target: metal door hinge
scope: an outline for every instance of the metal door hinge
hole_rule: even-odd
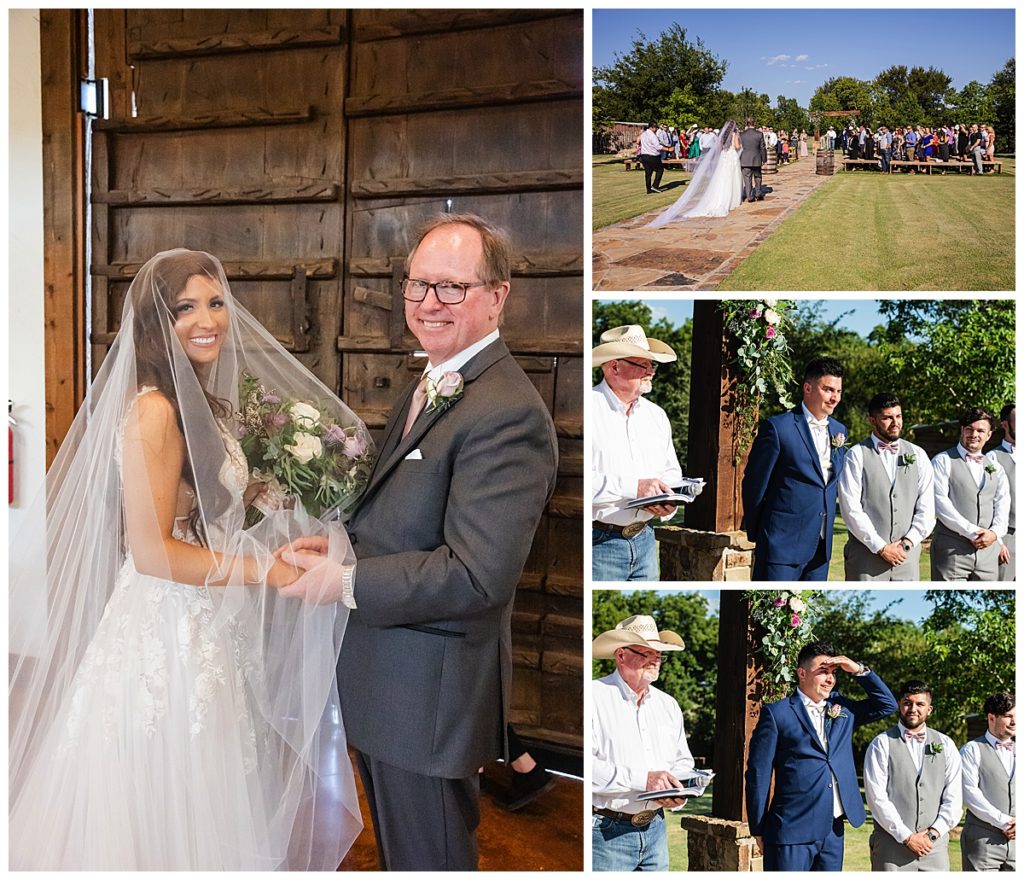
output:
[[[107,77],[97,79],[86,79],[80,80],[80,110],[90,116],[101,119],[108,119],[109,97],[109,85]]]

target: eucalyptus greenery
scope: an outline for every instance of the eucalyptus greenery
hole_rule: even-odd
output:
[[[812,637],[816,603],[822,591],[812,590],[748,590],[744,595],[748,599],[751,618],[759,624],[764,633],[760,645],[755,648],[762,661],[762,698],[764,702],[772,702],[783,698],[789,694],[796,682],[796,661],[800,650]]]
[[[790,356],[791,352],[786,335],[789,325],[786,313],[795,306],[793,301],[769,299],[724,300],[718,305],[724,316],[725,328],[737,342],[735,365],[739,368],[736,392],[736,428],[734,436],[734,461],[738,466],[753,442],[759,408],[762,401],[769,394],[776,396],[781,406],[789,410],[793,405],[788,393],[794,382]]]

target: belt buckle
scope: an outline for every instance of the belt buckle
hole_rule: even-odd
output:
[[[623,527],[621,533],[624,538],[631,539],[640,533],[646,526],[646,522],[635,522]]]
[[[633,827],[642,827],[650,824],[653,820],[657,812],[649,809],[632,815],[631,822]]]

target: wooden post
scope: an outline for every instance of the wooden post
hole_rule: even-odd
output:
[[[713,791],[712,816],[722,819],[746,821],[744,772],[746,767],[750,739],[758,719],[762,697],[759,661],[754,657],[753,649],[759,634],[757,624],[750,618],[748,601],[740,590],[721,590],[720,595],[718,658],[718,681],[716,699],[716,733],[713,768],[716,774]]]
[[[686,508],[685,523],[687,527],[714,532],[727,532],[739,529],[742,516],[741,477],[746,457],[737,465],[735,461],[735,396],[737,379],[733,367],[735,356],[732,339],[725,332],[724,317],[716,301],[698,300],[694,302],[691,366],[690,413],[686,475],[704,478],[707,482],[704,492]]]

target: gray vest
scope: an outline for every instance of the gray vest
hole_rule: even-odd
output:
[[[1006,473],[1009,482],[1010,498],[1011,499],[1008,525],[1011,530],[1015,530],[1015,462],[1013,457],[1000,447],[993,450],[997,460]]]
[[[1015,816],[1015,798],[1013,777],[1008,775],[996,753],[996,749],[989,743],[986,737],[982,736],[973,741],[978,743],[980,757],[978,779],[981,792],[987,801],[1000,811]],[[1003,829],[998,829],[977,817],[968,809],[965,824],[993,829],[1003,835]]]
[[[861,445],[865,447],[863,458],[863,474],[861,500],[863,508],[879,535],[889,543],[906,535],[912,523],[918,495],[918,463],[897,466],[895,482],[890,484],[888,474],[882,460],[883,455],[892,455],[888,452],[876,453],[870,436]],[[900,452],[897,458],[898,462],[909,450],[907,444],[900,440]]]
[[[912,757],[901,737],[900,728],[896,726],[885,731],[884,735],[890,737],[887,782],[887,793],[904,823],[918,832],[922,831],[933,825],[938,815],[945,786],[946,756],[944,751],[929,754],[929,746],[942,741],[938,733],[930,728],[926,728],[925,752],[920,773],[916,768]]]
[[[961,458],[956,447],[938,454],[947,456],[951,459],[949,479],[949,498],[955,509],[970,522],[986,529],[991,527],[994,517],[994,502],[997,484],[996,474],[985,473],[981,488],[979,489],[966,461]],[[936,532],[962,541],[966,539],[954,532],[938,521],[936,527]]]

